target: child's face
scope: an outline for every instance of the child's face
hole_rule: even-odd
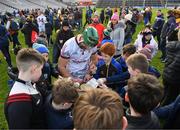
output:
[[[110,56],[102,52],[101,54],[103,59],[105,62],[106,63],[110,62],[111,58]]]
[[[48,57],[48,53],[43,53],[42,55],[47,63],[48,60],[50,58]]]
[[[37,82],[42,74],[42,71],[43,65],[32,65],[31,70],[31,74],[32,78],[31,81],[33,82]]]

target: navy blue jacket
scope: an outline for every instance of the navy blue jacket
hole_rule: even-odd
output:
[[[106,66],[106,65],[103,59],[99,60],[98,64],[97,65],[97,70],[95,76],[94,74],[94,78],[98,79],[99,78],[104,78],[111,77],[116,75],[120,75],[122,73],[122,69],[120,64],[113,58],[112,59],[112,60],[109,66]],[[108,85],[108,87],[115,88],[115,86],[113,85]]]
[[[9,46],[8,35],[8,33],[6,29],[3,25],[0,24],[0,48],[2,48],[8,46]]]
[[[160,34],[165,21],[163,16],[161,15],[156,17],[153,27],[153,30],[159,32],[159,34]]]
[[[123,72],[126,72],[128,69],[128,67],[127,67],[125,59],[121,56],[115,59],[117,60],[115,61],[119,62],[122,68]]]
[[[43,97],[46,97],[49,93],[52,88],[51,80],[51,76],[56,77],[54,78],[58,78],[59,73],[55,68],[54,69],[52,65],[49,61],[45,63],[42,69],[42,74],[40,78],[36,83],[37,88],[41,93]]]
[[[164,127],[165,128],[167,129],[170,128],[172,129],[175,128],[177,129],[180,128],[180,121],[179,123],[180,119],[180,95],[179,95],[174,102],[168,105],[161,107],[155,109],[154,111],[155,113],[159,118],[166,119],[166,121]]]
[[[49,95],[46,100],[45,106],[46,118],[47,127],[50,129],[73,129],[73,120],[71,114],[71,109],[65,110],[57,110],[52,107],[52,95]]]
[[[157,77],[158,79],[161,75],[160,72],[154,67],[153,66],[149,66],[148,69],[148,73],[153,75]]]
[[[170,16],[169,15],[168,20],[163,26],[161,33],[161,38],[164,39],[171,34],[172,30],[173,32],[176,27],[176,20],[174,16]]]

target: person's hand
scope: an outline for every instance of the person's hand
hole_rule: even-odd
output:
[[[98,87],[102,89],[108,89],[108,87],[104,84],[100,84]]]
[[[89,70],[91,74],[95,74],[97,70],[97,68],[95,64],[91,63],[89,69]]]
[[[83,84],[83,79],[77,78],[74,78],[70,79],[74,82],[77,82],[81,84],[82,82]]]
[[[90,80],[91,78],[92,80],[92,76],[88,74],[86,74],[83,81],[86,82]]]
[[[106,78],[100,78],[96,81],[101,85],[102,85],[106,82]]]

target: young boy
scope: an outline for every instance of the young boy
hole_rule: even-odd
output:
[[[129,56],[126,61],[127,67],[128,65],[128,70],[130,74],[130,77],[133,77],[140,73],[148,73],[148,68],[149,64],[146,57],[144,56],[146,55],[140,54],[134,54],[130,56]]]
[[[97,70],[95,76],[94,74],[94,78],[98,79],[99,78],[106,78],[114,75],[118,75],[122,73],[122,69],[120,65],[113,57],[115,53],[115,45],[111,44],[113,43],[106,42],[108,43],[104,43],[101,47],[100,50],[102,58],[102,59],[99,60],[97,64]],[[112,89],[117,90],[117,87],[119,87],[119,84],[115,84],[116,83],[112,84],[107,85]]]
[[[130,107],[126,112],[126,116],[128,120],[128,129],[158,129],[160,128],[160,124],[158,119],[156,115],[152,111],[160,102],[162,98],[162,87],[160,83],[157,78],[151,75],[145,74],[138,74],[130,79],[128,82],[128,87],[127,92],[125,97],[125,101],[126,101],[129,103]]]
[[[126,64],[126,61],[128,57],[136,52],[136,47],[134,45],[128,44],[124,46],[123,49],[122,56],[117,58],[116,60],[119,62],[122,67],[123,72],[125,72],[129,69],[128,68]]]
[[[102,43],[102,45],[107,42],[113,43],[113,39],[112,41],[110,35],[111,30],[109,29],[104,29],[103,34],[103,39],[101,43]]]
[[[38,81],[42,73],[42,68],[44,64],[44,59],[41,54],[34,50],[29,48],[28,50],[27,48],[19,51],[17,56],[16,58],[16,62],[19,72],[18,78],[15,82],[9,94],[5,103],[5,113],[6,119],[8,123],[9,129],[31,129],[44,128],[44,120],[43,115],[44,115],[42,107],[42,99],[41,95],[37,90],[35,84],[32,84],[37,81]]]
[[[73,113],[74,127],[76,130],[83,129],[115,129],[124,130],[127,126],[127,121],[125,117],[123,115],[123,108],[121,100],[117,93],[114,92],[108,89],[88,89],[90,90],[86,90],[85,93],[80,96],[77,100],[74,106]]]
[[[42,74],[40,78],[36,83],[37,88],[41,93],[44,96],[42,97],[46,97],[49,93],[49,92],[52,88],[51,81],[51,76],[56,77],[54,78],[58,78],[59,73],[58,72],[54,67],[53,69],[53,67],[49,60],[49,52],[48,48],[44,45],[42,44],[34,43],[33,45],[33,49],[37,50],[44,58],[45,60],[45,62],[42,69]]]
[[[46,122],[48,126],[49,129],[73,129],[73,122],[71,114],[72,107],[74,102],[75,102],[78,97],[78,93],[75,87],[75,85],[71,80],[65,79],[57,79],[59,80],[55,81],[52,91],[52,94],[48,96],[45,106],[46,112]]]

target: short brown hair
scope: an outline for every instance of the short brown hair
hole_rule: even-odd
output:
[[[78,93],[75,87],[75,86],[74,82],[66,78],[62,78],[64,79],[59,79],[55,81],[53,87],[52,91],[52,95],[54,103],[58,104],[67,102],[70,103],[74,103],[77,98],[78,98]]]
[[[20,50],[17,55],[16,59],[16,63],[19,70],[25,71],[29,69],[30,66],[31,68],[32,64],[36,64],[40,66],[41,65],[43,65],[45,61],[42,55],[38,52],[30,48],[24,48]]]
[[[129,101],[133,109],[137,112],[141,114],[146,114],[155,108],[160,102],[162,98],[163,93],[162,91],[162,87],[158,79],[154,76],[147,74],[146,74],[141,73],[136,76],[128,80],[128,85],[127,94],[128,92]]]
[[[130,55],[134,54],[136,51],[136,47],[134,45],[128,44],[124,46],[123,49],[123,54],[129,53],[128,54]]]
[[[118,94],[115,92],[111,90],[93,89],[89,89],[91,90],[87,90],[86,93],[85,93],[78,98],[74,106],[73,112],[74,128],[79,129],[121,129],[122,127],[123,112],[123,108],[121,100]]]
[[[146,57],[142,54],[132,54],[132,55],[128,57],[126,62],[128,66],[130,66],[133,70],[137,69],[141,71],[143,73],[147,73],[148,72],[148,68],[149,64]]]

